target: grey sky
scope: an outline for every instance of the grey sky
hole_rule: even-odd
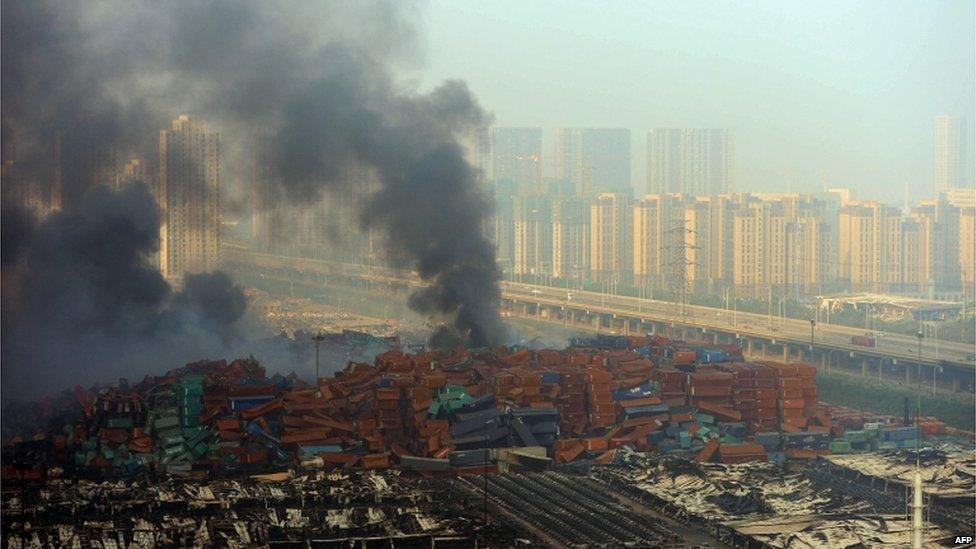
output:
[[[933,117],[939,114],[965,115],[970,136],[976,126],[974,70],[976,42],[974,2],[966,0],[943,2],[688,2],[575,2],[550,0],[481,2],[434,0],[421,13],[421,36],[426,42],[426,64],[407,75],[424,88],[445,78],[464,78],[486,108],[494,112],[497,125],[542,125],[551,151],[551,129],[560,126],[628,126],[633,132],[634,182],[639,190],[644,182],[645,131],[652,127],[730,127],[736,132],[738,189],[760,191],[785,191],[791,180],[793,190],[818,190],[825,171],[831,186],[854,186],[861,196],[900,202],[902,186],[907,180],[913,200],[931,192]]]

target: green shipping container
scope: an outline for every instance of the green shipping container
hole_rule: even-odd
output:
[[[845,454],[850,453],[852,449],[849,441],[843,440],[835,440],[828,443],[828,448],[832,453],[837,454]]]
[[[705,413],[699,413],[695,414],[696,420],[700,423],[713,424],[715,423],[715,419],[713,415]]]
[[[849,443],[863,443],[869,441],[869,436],[868,432],[862,431],[847,431],[844,436],[845,440]]]
[[[175,415],[157,419],[154,423],[154,427],[157,431],[161,431],[170,428],[174,427],[178,427],[180,423],[179,417]]]
[[[116,417],[108,418],[106,422],[106,427],[111,428],[116,428],[129,429],[133,428],[134,424],[134,420],[130,415],[125,417]]]

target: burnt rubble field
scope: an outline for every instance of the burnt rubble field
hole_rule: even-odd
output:
[[[255,359],[200,361],[131,383],[126,379],[76,388],[34,403],[4,406],[2,544],[12,547],[550,547],[863,547],[906,544],[911,528],[908,505],[916,460],[923,480],[926,546],[954,546],[954,536],[974,531],[976,472],[971,434],[952,430],[933,418],[897,418],[826,405],[818,399],[814,366],[746,361],[737,347],[645,337],[601,337],[573,341],[565,350],[509,348],[401,352],[395,341],[368,341],[382,348],[372,363],[351,361],[341,370],[312,384],[295,375],[268,374]]]
[[[911,526],[905,511],[906,485],[898,481],[899,472],[914,456],[898,452],[879,454],[858,470],[822,457],[795,468],[766,461],[729,465],[624,450],[611,465],[592,465],[559,471],[527,471],[436,477],[392,469],[377,471],[286,471],[207,480],[144,475],[128,480],[49,479],[46,483],[5,482],[2,494],[3,541],[8,547],[467,547],[480,546],[503,547],[867,547],[906,544]],[[973,530],[973,466],[971,454],[957,449],[929,449],[923,457],[923,474],[930,482],[926,546],[953,546],[954,535]]]

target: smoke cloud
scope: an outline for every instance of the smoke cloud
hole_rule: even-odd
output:
[[[193,351],[230,339],[244,307],[242,294],[221,274],[189,278],[182,293],[176,295],[145,262],[154,245],[158,215],[144,191],[125,191],[117,196],[94,188],[119,159],[135,156],[154,158],[156,133],[180,113],[196,114],[220,129],[227,144],[258,131],[267,136],[267,157],[281,197],[296,204],[344,194],[366,195],[360,223],[386,235],[391,265],[418,272],[431,286],[410,297],[416,311],[446,322],[471,345],[495,344],[505,337],[495,309],[499,293],[494,251],[480,230],[491,203],[481,192],[457,142],[460,135],[485,122],[486,116],[463,82],[450,81],[427,93],[400,86],[393,76],[397,68],[417,66],[417,45],[413,7],[396,2],[279,3],[219,0],[210,2],[64,2],[9,0],[2,3],[2,126],[4,142],[17,144],[4,155],[52,180],[53,143],[60,139],[64,212],[45,221],[32,234],[21,226],[12,245],[4,233],[4,269],[8,269],[7,245],[25,257],[25,273],[8,306],[25,320],[4,324],[4,373],[42,361],[59,361],[59,368],[77,368],[83,363],[135,364],[144,359],[142,344],[193,340]],[[368,193],[345,175],[364,168],[377,174],[380,187]],[[134,343],[110,357],[100,353],[119,341]],[[243,163],[230,154],[225,165]],[[63,339],[71,345],[50,345]]]
[[[5,258],[3,305],[3,390],[10,395],[53,390],[66,383],[89,382],[106,375],[127,375],[131,366],[137,375],[151,368],[162,368],[224,351],[241,336],[236,329],[247,305],[242,292],[224,273],[190,275],[186,278],[184,290],[174,294],[157,269],[150,266],[149,257],[156,249],[158,241],[159,209],[144,185],[131,185],[117,192],[102,186],[93,187],[76,207],[49,216],[23,235],[22,255]],[[12,222],[22,223],[22,216],[3,216],[4,235]]]

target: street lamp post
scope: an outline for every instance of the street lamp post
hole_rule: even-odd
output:
[[[916,418],[916,425],[919,426],[920,404],[920,397],[922,389],[921,368],[922,342],[925,334],[920,330],[915,334],[918,340],[917,357],[917,395]]]
[[[316,375],[315,380],[316,388],[316,392],[318,392],[318,380],[320,376],[319,349],[319,343],[325,339],[325,337],[320,330],[315,336],[311,337],[315,343],[315,357]]]
[[[812,353],[814,346],[815,330],[816,322],[815,318],[809,318],[810,328],[810,349]]]
[[[734,287],[731,292],[732,317],[732,326],[735,327],[736,325],[737,301],[737,297],[734,292]]]

